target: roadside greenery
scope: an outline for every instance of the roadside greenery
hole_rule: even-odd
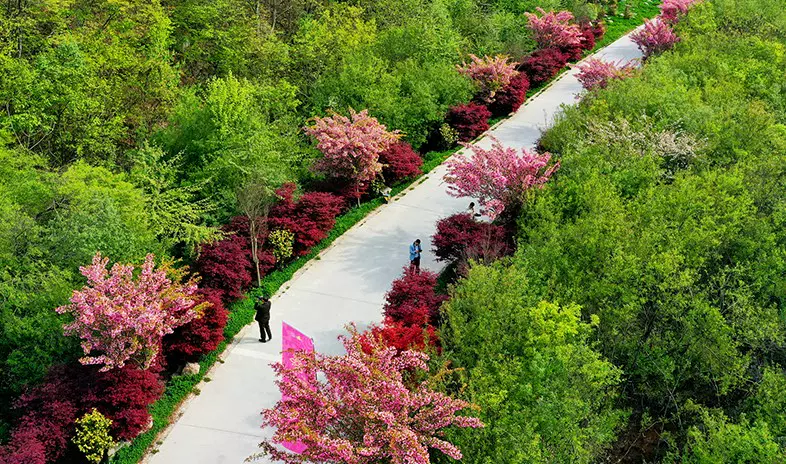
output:
[[[397,159],[380,168],[394,195],[407,187],[419,171],[428,172],[448,157],[457,138],[455,129],[443,123],[450,108],[468,103],[476,88],[456,67],[471,54],[506,54],[519,62],[534,49],[525,14],[536,7],[570,9],[584,25],[600,19],[640,22],[655,0],[628,0],[627,13],[610,11],[604,3],[540,0],[515,4],[499,0],[487,6],[470,0],[423,0],[354,2],[292,2],[284,11],[277,2],[243,3],[232,0],[172,2],[60,2],[40,1],[6,4],[0,11],[0,74],[8,78],[0,80],[0,229],[0,443],[6,441],[9,422],[26,423],[39,417],[10,407],[22,392],[32,392],[19,406],[44,398],[49,390],[65,394],[72,403],[63,403],[62,427],[45,446],[70,460],[76,450],[56,441],[71,432],[70,407],[88,410],[99,398],[71,398],[83,369],[74,367],[82,351],[76,340],[62,336],[62,327],[72,318],[55,313],[84,282],[79,270],[99,251],[114,263],[140,264],[148,253],[197,268],[207,258],[243,258],[227,264],[239,273],[231,296],[220,287],[202,286],[195,298],[207,315],[163,338],[163,353],[153,374],[127,369],[91,379],[87,389],[143,377],[148,392],[135,396],[133,428],[114,419],[112,435],[130,438],[145,426],[147,408],[167,380],[166,394],[151,406],[154,426],[116,459],[138,459],[202,375],[171,377],[186,361],[199,359],[204,373],[228,342],[219,343],[222,327],[229,341],[250,319],[251,309],[245,300],[229,304],[253,282],[243,262],[253,261],[265,292],[274,293],[306,262],[380,204],[378,179],[350,188],[314,168],[322,157],[302,130],[310,117],[366,111],[392,131],[400,131],[404,141],[378,159]],[[513,88],[492,89],[501,97],[492,114],[502,116],[522,103],[528,82],[521,77]],[[290,193],[249,216],[239,193],[251,191]],[[282,226],[314,212],[322,214],[301,234]],[[49,435],[45,424],[26,435],[21,432],[14,447]],[[124,398],[119,394],[97,409],[106,414],[122,412]],[[488,126],[486,109],[474,129]],[[159,333],[148,342],[151,351],[162,341]],[[595,41],[574,50],[574,60]],[[277,242],[264,245],[270,232]]]
[[[447,358],[466,371],[466,399],[480,405],[484,430],[452,440],[472,463],[496,456],[496,461],[559,462],[686,462],[695,463],[784,462],[783,407],[786,329],[784,318],[786,192],[782,180],[786,172],[786,92],[782,73],[786,66],[786,13],[766,0],[709,0],[697,3],[672,26],[679,39],[672,50],[651,56],[638,77],[610,81],[607,88],[590,91],[579,105],[567,109],[541,141],[542,148],[552,153],[561,166],[543,191],[528,200],[518,218],[517,253],[491,266],[476,266],[452,288],[441,336]]]

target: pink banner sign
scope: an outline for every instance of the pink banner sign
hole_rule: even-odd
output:
[[[292,368],[293,351],[299,351],[314,352],[314,345],[313,340],[285,322],[282,322],[282,363],[285,368]],[[298,454],[303,452],[307,447],[299,441],[295,442],[285,442],[281,444],[289,450]],[[308,380],[308,372],[303,372],[298,375],[304,380]],[[286,396],[282,394],[282,399],[286,399]]]

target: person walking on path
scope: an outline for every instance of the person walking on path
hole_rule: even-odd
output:
[[[470,202],[470,203],[466,212],[466,213],[470,215],[470,217],[474,219],[474,218],[482,216],[481,215],[481,214],[476,212],[475,208],[475,204],[474,202]]]
[[[264,295],[258,297],[255,303],[256,314],[255,319],[258,323],[260,331],[260,337],[259,341],[264,343],[272,339],[272,335],[269,323],[270,317],[271,303],[268,297]],[[266,333],[267,335],[267,339],[265,339]]]
[[[416,239],[409,247],[410,269],[418,273],[419,273],[420,267],[421,255],[422,251],[420,239]]]

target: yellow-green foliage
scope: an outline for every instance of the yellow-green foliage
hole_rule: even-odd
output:
[[[106,451],[115,444],[109,432],[112,420],[107,418],[93,407],[91,412],[87,413],[80,418],[76,419],[76,434],[72,440],[83,454],[84,453],[87,460],[92,463],[99,463],[102,459]]]
[[[273,247],[273,254],[277,261],[280,262],[292,256],[293,252],[294,233],[285,229],[279,229],[271,232],[268,239]]]

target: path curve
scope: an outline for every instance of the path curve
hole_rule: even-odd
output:
[[[449,197],[442,179],[447,170],[442,164],[391,203],[380,208],[340,237],[316,259],[301,269],[273,300],[271,324],[274,334],[273,342],[261,344],[256,324],[247,327],[237,336],[236,341],[223,355],[224,363],[218,363],[209,375],[213,380],[199,384],[200,393],[183,406],[182,415],[170,429],[156,453],[147,457],[148,464],[239,464],[258,451],[259,442],[273,431],[261,429],[260,410],[273,406],[281,396],[273,383],[274,375],[269,364],[280,359],[281,322],[285,321],[313,338],[318,352],[333,354],[340,353],[342,348],[337,339],[346,323],[354,320],[361,329],[382,319],[381,310],[386,292],[408,262],[408,244],[420,237],[424,243],[423,267],[433,270],[442,268],[428,248],[438,220],[465,209],[469,200]],[[575,76],[577,69],[565,73],[513,115],[490,131],[505,146],[533,148],[543,129],[549,126],[562,105],[575,103],[581,87]],[[635,59],[642,55],[626,35],[595,54],[610,61]],[[488,148],[490,140],[486,137],[477,144]]]

